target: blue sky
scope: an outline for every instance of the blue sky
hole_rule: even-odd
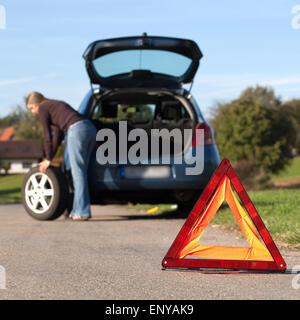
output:
[[[0,29],[0,117],[6,115],[17,104],[22,104],[24,96],[31,91],[40,91],[48,97],[65,100],[76,109],[89,88],[89,82],[81,55],[91,41],[113,37],[139,35],[146,31],[149,35],[158,35],[188,38],[196,40],[204,55],[196,76],[192,91],[202,109],[203,113],[207,116],[216,101],[224,102],[236,98],[246,86],[258,84],[272,86],[276,94],[286,100],[293,98],[300,98],[300,29],[293,29],[291,23],[294,16],[292,8],[300,4],[300,0],[242,0],[213,1],[191,0],[153,0],[149,1],[135,0],[42,0],[0,0],[0,5],[6,11],[6,29]]]

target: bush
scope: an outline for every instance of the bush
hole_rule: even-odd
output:
[[[291,121],[294,123],[294,126],[296,130],[297,135],[296,136],[295,148],[298,154],[300,154],[300,99],[292,99],[292,100],[285,102],[283,106],[286,110],[290,116]]]
[[[256,180],[260,175],[262,182],[267,182],[269,173],[276,173],[284,168],[288,163],[292,156],[292,151],[295,141],[296,133],[293,124],[281,103],[280,99],[276,98],[272,89],[257,86],[256,88],[249,88],[244,91],[239,98],[228,104],[220,105],[215,112],[215,116],[212,122],[215,132],[217,144],[222,158],[227,158],[231,161],[236,162],[238,167],[244,167],[247,160],[248,180],[253,176]]]
[[[11,163],[7,161],[4,161],[0,162],[0,169],[3,169],[4,170],[4,174],[7,175],[9,170],[10,170],[11,166]]]

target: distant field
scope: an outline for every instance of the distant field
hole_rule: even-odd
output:
[[[0,176],[0,204],[19,203],[21,202],[21,187],[24,176],[23,174],[11,174],[13,175]]]
[[[284,170],[278,174],[276,175],[272,175],[272,181],[274,181],[284,179],[300,177],[300,157],[297,157],[293,158],[290,165]]]

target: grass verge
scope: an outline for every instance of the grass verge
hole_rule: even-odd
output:
[[[272,190],[252,191],[248,193],[250,198],[268,230],[274,240],[293,246],[300,247],[300,189],[270,189]],[[238,229],[238,227],[233,216],[233,215],[228,207],[224,207],[219,210],[214,219],[214,223],[222,225],[229,229]]]
[[[272,181],[277,181],[279,180],[293,178],[300,177],[300,157],[296,157],[292,159],[290,165],[284,169],[284,170],[277,174],[271,176]]]
[[[24,176],[23,174],[10,174],[12,175],[0,176],[0,204],[5,204],[20,203],[21,201],[21,187]]]

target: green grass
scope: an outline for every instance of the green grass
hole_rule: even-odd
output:
[[[298,246],[300,245],[300,189],[270,189],[272,190],[252,191],[248,193],[250,198],[263,221],[271,235],[273,239],[288,244]],[[229,208],[227,206],[220,209],[217,213],[214,219],[214,223],[222,225],[229,229],[239,229]]]
[[[21,202],[21,187],[24,176],[23,174],[11,174],[13,175],[0,176],[0,204],[4,204],[19,203]]]
[[[300,177],[300,157],[297,157],[293,158],[289,166],[287,167],[282,171],[276,175],[272,175],[272,181],[280,180],[284,179]]]

